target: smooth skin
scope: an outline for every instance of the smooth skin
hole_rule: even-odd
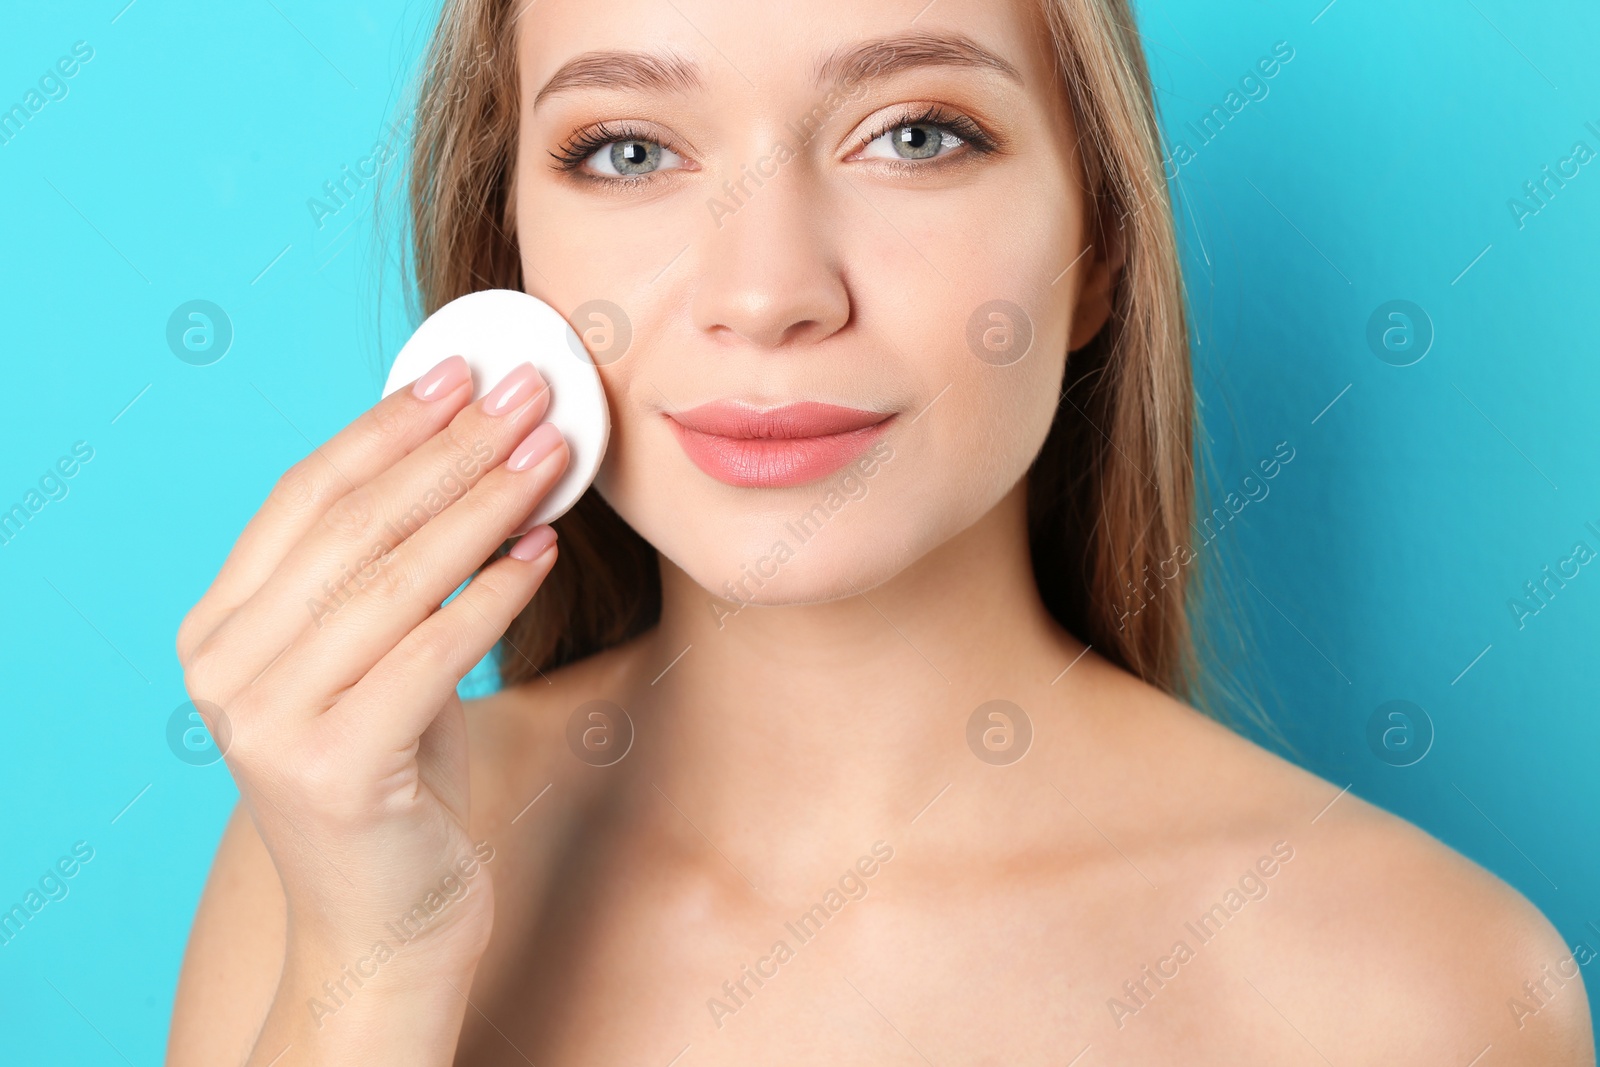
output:
[[[225,707],[233,735],[226,759],[241,789],[195,921],[174,1010],[171,1065],[606,1063],[1584,1065],[1595,1062],[1585,989],[1556,930],[1520,893],[1415,827],[1268,753],[1107,662],[1052,621],[1030,572],[1023,478],[1048,429],[1067,356],[1105,324],[1119,263],[1115,242],[1092,240],[1074,129],[1035,9],[1023,0],[773,5],[717,0],[540,0],[517,24],[523,109],[515,203],[528,289],[564,311],[607,298],[631,316],[635,347],[602,367],[614,426],[598,490],[661,554],[663,617],[636,640],[464,707],[453,685],[493,644],[546,576],[556,552],[498,560],[440,608],[560,476],[565,449],[519,472],[504,463],[544,413],[538,391],[494,416],[457,386],[391,395],[284,476],[178,634],[191,695]],[[768,404],[807,398],[894,412],[893,457],[740,607],[725,592],[827,488],[736,490],[700,473],[673,441],[663,413],[724,396]],[[866,79],[803,150],[725,216],[707,205],[819,101],[818,57],[911,32],[963,36],[1005,63],[922,63]],[[908,163],[884,154],[880,132],[932,103],[977,122],[995,144]],[[360,591],[317,625],[304,606],[445,478],[460,491],[388,555]],[[549,155],[601,121],[664,148],[660,170],[622,183],[586,159],[587,176],[555,168]],[[603,48],[682,57],[701,81],[623,88],[615,77],[539,92],[570,59]],[[967,316],[996,295],[1028,309],[1035,351],[1007,369],[976,360],[964,340]],[[1001,767],[978,760],[966,741],[973,709],[998,698],[1025,708],[1035,735],[1025,757]],[[623,758],[603,768],[577,759],[567,731],[575,710],[596,699],[626,708],[636,734]],[[802,938],[789,928],[820,903],[826,923]],[[1206,938],[1190,927],[1220,905]]]

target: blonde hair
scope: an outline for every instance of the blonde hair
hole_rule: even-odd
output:
[[[1180,264],[1151,82],[1127,0],[1041,0],[1078,129],[1096,230],[1121,256],[1111,319],[1091,342],[1070,355],[1056,418],[1027,478],[1031,556],[1041,596],[1055,619],[1095,650],[1140,678],[1215,715],[1192,621],[1200,569],[1198,559],[1185,559],[1167,576],[1194,516],[1196,484],[1194,399]],[[408,173],[414,313],[426,314],[464,293],[492,287],[524,289],[512,214],[518,101],[512,0],[446,0],[422,70]],[[507,632],[501,658],[502,681],[514,685],[618,643],[654,625],[661,605],[656,551],[593,491],[556,524],[563,549],[546,585]]]

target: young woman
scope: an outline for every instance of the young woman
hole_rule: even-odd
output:
[[[415,266],[425,311],[477,288],[524,288],[567,314],[595,350],[615,425],[600,481],[570,514],[500,549],[564,468],[567,448],[542,417],[549,394],[529,366],[474,403],[464,363],[452,358],[377,405],[284,475],[177,636],[190,694],[206,704],[241,792],[198,913],[177,997],[170,1064],[1236,1064],[1593,1064],[1593,1043],[1579,967],[1550,924],[1518,892],[1412,826],[1258,748],[1202,713],[1187,613],[1204,550],[1192,547],[1192,399],[1177,257],[1149,82],[1124,0],[811,0],[802,6],[714,0],[451,0],[438,29],[417,113],[411,179]],[[456,682],[499,642],[506,688],[463,705]]]

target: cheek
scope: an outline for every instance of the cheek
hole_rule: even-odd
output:
[[[607,400],[611,424],[606,454],[595,480],[595,487],[615,508],[618,502],[612,498],[623,472],[623,463],[628,456],[636,467],[644,458],[641,448],[635,442],[641,431],[641,420],[645,417],[632,398],[632,363],[626,359],[598,368]]]
[[[521,255],[529,291],[557,307],[572,308],[597,299],[614,303],[638,319],[649,314],[652,305],[661,303],[663,283],[672,284],[692,259],[693,245],[704,241],[709,230],[708,214],[698,198],[664,199],[653,206],[610,202],[604,195],[579,191],[542,176],[519,189],[518,230],[530,238],[521,242]]]
[[[936,343],[923,348],[924,355],[938,354],[939,366],[926,381],[930,398],[947,384],[951,387],[924,418],[941,466],[968,482],[966,489],[974,504],[992,503],[1023,475],[1047,435],[1059,401],[1078,279],[1090,256],[1073,261],[1082,252],[1081,233],[1065,188],[1050,196],[1020,188],[997,200],[1032,206],[997,211],[994,204],[973,205],[968,217],[979,221],[952,241],[947,253],[955,296],[941,301],[938,292],[925,292],[920,317],[938,322]]]
[[[938,489],[922,498],[920,521],[931,521],[930,510],[942,510],[956,525],[952,534],[993,506],[1025,474],[1047,436],[1056,408],[1063,367],[1064,342],[1056,329],[1045,335],[1034,334],[1031,350],[1019,361],[997,366],[974,357],[965,344],[953,355],[958,361],[951,375],[952,387],[912,428],[915,441],[907,443],[908,467]]]
[[[1066,171],[1042,161],[1003,167],[999,179],[964,192],[906,228],[907,240],[899,242],[900,255],[888,256],[860,276],[875,279],[865,301],[895,318],[894,341],[922,382],[928,401],[949,387],[925,420],[954,445],[967,443],[969,456],[940,456],[984,478],[1012,481],[1026,469],[1048,431],[1060,395],[1074,302],[1093,257],[1087,250],[1079,190],[1065,177]]]

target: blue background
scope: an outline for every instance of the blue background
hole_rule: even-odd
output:
[[[1256,687],[1307,767],[1418,824],[1520,888],[1575,942],[1600,946],[1600,716],[1596,716],[1600,565],[1589,564],[1521,627],[1508,602],[1580,542],[1600,546],[1600,376],[1596,252],[1600,245],[1600,161],[1591,162],[1520,226],[1507,203],[1581,141],[1600,152],[1600,7],[1572,2],[1529,8],[1504,0],[1237,4],[1224,17],[1199,0],[1149,0],[1140,13],[1169,136],[1196,150],[1175,177],[1213,482],[1226,492],[1285,440],[1296,454],[1210,549],[1237,562],[1232,590],[1256,650],[1223,664]],[[0,1028],[14,1062],[159,1063],[187,928],[234,791],[223,765],[186,765],[167,747],[167,718],[186,699],[172,648],[175,630],[278,473],[370,403],[407,323],[366,190],[319,228],[305,202],[368,155],[395,117],[434,8],[368,2],[103,0],[9,7],[0,20],[0,107],[10,107],[79,40],[95,54],[0,152],[0,310],[6,329],[0,510],[18,502],[80,440],[95,454],[0,553],[8,727],[1,779],[0,906],[8,907],[80,839],[96,855],[0,954]],[[225,359],[200,367],[176,359],[166,340],[168,316],[195,298],[221,305],[235,334]],[[1390,699],[1423,708],[1435,737],[1420,763],[1394,768],[1367,743],[1367,720]],[[1435,337],[1425,359],[1397,368],[1367,343],[1368,318],[1392,299],[1419,305]],[[1203,147],[1191,129],[1282,40],[1295,54]]]

